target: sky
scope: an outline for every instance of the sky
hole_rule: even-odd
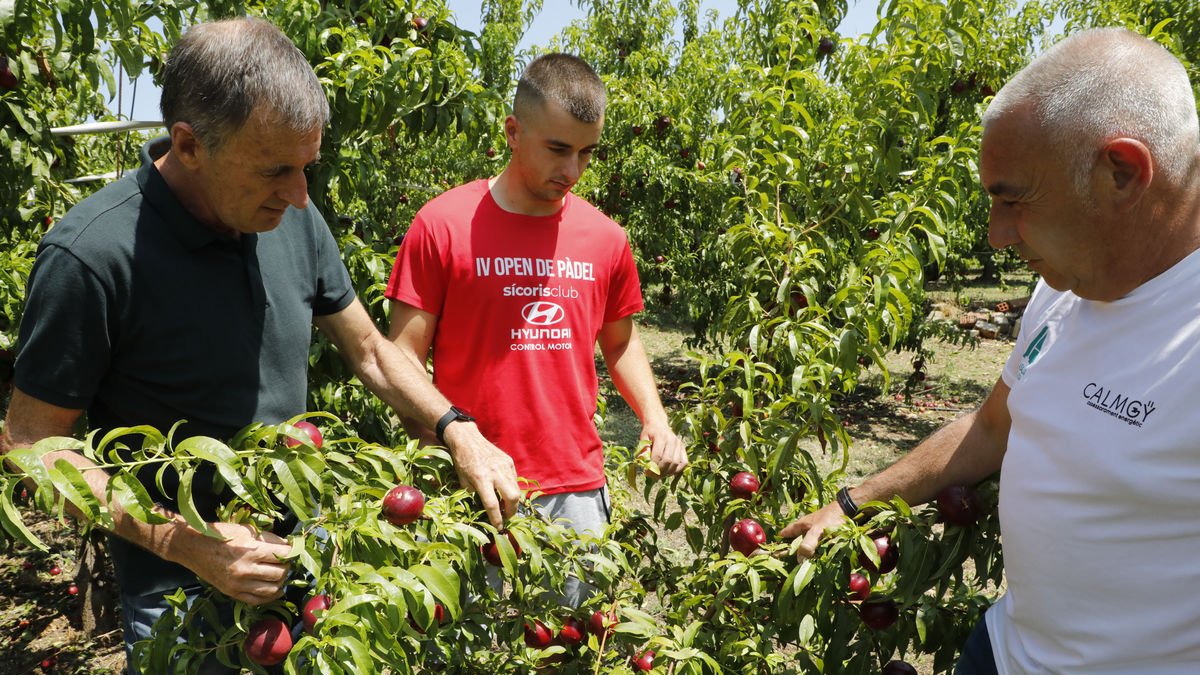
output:
[[[520,50],[537,45],[547,45],[550,39],[574,20],[584,18],[584,13],[572,2],[565,0],[544,0],[542,10],[534,20],[519,46]],[[136,120],[160,120],[161,115],[158,109],[159,92],[147,72],[137,82],[135,98],[132,84],[127,83],[119,108],[119,112]],[[876,0],[849,0],[849,11],[838,32],[843,36],[856,37],[871,30],[875,24]],[[477,33],[481,27],[481,0],[448,0],[447,5],[460,27]],[[722,20],[736,13],[737,0],[701,0],[701,17],[714,8]],[[114,98],[109,104],[109,109],[118,113],[118,101]]]
[[[520,44],[520,48],[548,44],[550,39],[573,20],[584,18],[585,14],[572,2],[565,0],[543,0],[543,10],[536,18]],[[848,0],[850,7],[847,16],[839,28],[839,34],[857,36],[869,31],[874,27],[875,19],[876,0]],[[477,32],[481,27],[481,0],[448,0],[447,5],[458,20],[458,26]],[[701,0],[700,15],[705,16],[709,10],[716,9],[721,19],[731,16],[737,11],[737,0]]]

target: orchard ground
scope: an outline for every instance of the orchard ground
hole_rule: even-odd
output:
[[[51,546],[47,554],[22,546],[0,552],[0,673],[121,673],[125,662],[119,631],[88,639],[80,629],[81,598],[68,590],[74,582],[79,537],[72,525],[62,525],[45,516],[27,514],[32,529]],[[881,372],[875,367],[856,392],[837,408],[853,440],[847,471],[851,480],[874,472],[896,460],[943,423],[980,405],[999,375],[1013,343],[1006,340],[981,340],[973,347],[961,347],[928,340],[934,355],[925,365],[926,378],[906,398],[900,393],[913,369],[911,353],[891,353],[886,361],[892,377],[885,388]],[[638,327],[655,369],[665,404],[670,412],[687,403],[678,394],[679,386],[697,376],[696,364],[687,357],[684,342],[686,331],[666,318],[649,316]],[[1014,275],[1006,286],[969,286],[956,292],[932,287],[929,294],[930,301],[992,308],[996,302],[1028,295],[1027,275]],[[636,445],[640,424],[607,381],[602,390],[609,403],[602,434],[606,443],[630,447]],[[810,438],[812,452],[826,471],[835,467],[839,458],[822,454]],[[631,509],[648,510],[635,491],[630,491]],[[922,675],[933,673],[928,661],[916,663]],[[681,540],[675,551],[688,550]],[[57,565],[60,574],[50,574]]]

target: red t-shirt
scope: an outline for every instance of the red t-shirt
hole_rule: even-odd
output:
[[[603,325],[644,309],[636,267],[624,229],[584,200],[569,193],[562,209],[552,216],[526,216],[503,211],[491,196],[486,178],[453,189],[430,201],[419,211],[403,241],[386,292],[387,297],[439,316],[433,343],[434,384],[455,404],[473,414],[483,435],[514,458],[518,476],[530,482],[523,486],[550,494],[594,489],[604,485],[602,444],[593,420],[598,392],[593,348]]]

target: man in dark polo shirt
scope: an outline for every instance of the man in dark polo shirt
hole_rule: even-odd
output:
[[[99,429],[146,424],[165,430],[184,419],[175,440],[191,435],[229,436],[251,422],[278,423],[305,411],[308,351],[313,323],[327,334],[362,381],[394,409],[433,427],[451,406],[429,383],[423,364],[407,358],[380,333],[356,297],[329,228],[308,199],[304,168],[318,159],[322,130],[329,120],[328,102],[310,65],[287,37],[266,21],[244,18],[195,26],[173,48],[164,71],[162,109],[170,137],[148,144],[139,171],[102,189],[71,210],[43,239],[29,282],[12,398],[0,446],[0,454],[50,436],[67,436],[86,409],[89,427]],[[255,605],[280,598],[290,568],[280,559],[291,551],[286,539],[241,524],[213,523],[224,540],[203,536],[176,513],[170,494],[162,496],[162,512],[170,522],[152,526],[133,519],[114,502],[112,550],[121,592],[126,644],[149,637],[153,621],[167,608],[162,595],[182,587],[195,598],[203,580],[230,597]],[[445,438],[452,452],[476,457],[499,452],[469,423],[450,425]],[[98,499],[106,504],[106,474],[76,452],[48,453],[47,465],[63,458],[80,468]],[[468,483],[479,470],[466,460],[456,467]],[[211,659],[202,672],[229,672]]]

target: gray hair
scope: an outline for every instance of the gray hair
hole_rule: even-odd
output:
[[[314,71],[305,57],[286,35],[269,22],[258,18],[242,17],[202,24],[190,28],[169,53],[164,69],[160,108],[168,130],[177,122],[189,122],[199,141],[212,151],[217,150],[254,115],[299,133],[323,128],[330,119],[328,100]]]
[[[1184,180],[1200,149],[1200,130],[1195,97],[1185,67],[1162,46],[1124,28],[1100,28],[1077,33],[1054,45],[1019,73],[995,96],[982,119],[985,127],[1001,115],[1028,105],[1042,130],[1048,134],[1051,150],[1064,158],[1075,175],[1076,190],[1082,195],[1103,143],[1119,135],[1144,142],[1154,158],[1155,167],[1171,184]]]
[[[537,58],[527,66],[517,84],[513,108],[514,114],[519,118],[526,112],[548,100],[556,102],[580,122],[593,123],[602,120],[606,104],[606,95],[603,83],[593,69],[583,60],[575,56],[561,53],[550,53]]]

